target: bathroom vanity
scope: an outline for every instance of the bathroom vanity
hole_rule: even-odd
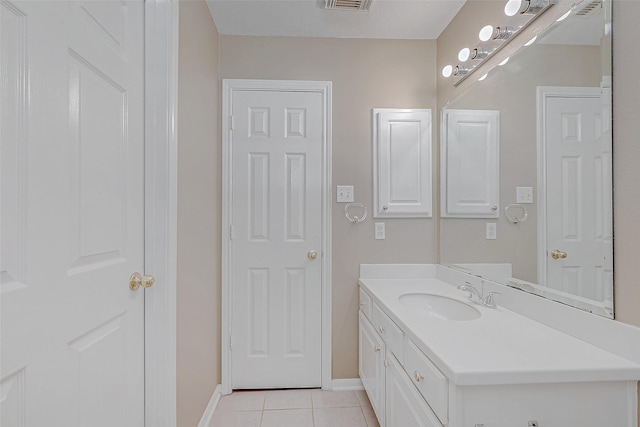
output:
[[[562,306],[568,319],[566,328],[545,324],[515,311],[523,298],[533,298],[520,291],[500,287],[476,277],[438,265],[403,266],[399,265],[362,265],[360,274],[359,351],[359,373],[381,426],[392,427],[426,426],[431,427],[585,427],[637,427],[637,382],[640,377],[640,364],[570,334],[573,322],[580,321],[581,312],[573,308]],[[465,281],[483,292],[502,292],[496,298],[498,308],[489,308],[472,302],[456,287]],[[620,338],[634,336],[636,329],[605,319],[600,319],[612,323],[599,331],[606,333],[606,327],[621,328]],[[538,298],[541,310],[549,302]]]

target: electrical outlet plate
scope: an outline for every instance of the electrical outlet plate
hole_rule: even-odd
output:
[[[377,240],[383,240],[386,238],[385,233],[385,223],[383,222],[376,222],[375,225],[375,231],[374,238]]]
[[[342,203],[349,203],[354,202],[354,186],[350,185],[337,185],[337,202]]]
[[[493,240],[497,239],[497,223],[486,223],[486,239],[489,240]]]

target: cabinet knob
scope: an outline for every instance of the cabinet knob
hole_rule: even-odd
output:
[[[374,352],[377,353],[379,353],[381,349],[379,346],[375,346],[374,348]]]
[[[388,206],[386,205],[384,205],[383,208],[384,211],[388,210]]]
[[[364,301],[360,301],[359,304],[360,307],[362,307],[366,304],[365,303]]]
[[[414,378],[416,382],[422,382],[420,381],[424,380],[424,376],[417,370],[415,371],[414,372]]]
[[[385,332],[385,330],[384,326],[379,326],[379,331],[381,334]]]

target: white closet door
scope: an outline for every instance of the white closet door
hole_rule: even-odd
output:
[[[443,217],[487,218],[499,218],[499,111],[471,110],[444,110],[442,120],[441,171],[441,213]]]
[[[273,90],[234,90],[232,102],[233,127],[231,141],[233,157],[232,169],[232,286],[233,302],[232,341],[232,387],[236,389],[315,387],[321,386],[322,338],[321,316],[322,256],[322,155],[325,135],[323,98],[320,92]]]

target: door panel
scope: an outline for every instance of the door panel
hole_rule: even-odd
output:
[[[67,2],[3,1],[0,8],[2,65],[1,156],[1,237],[2,363],[0,375],[1,424],[9,426],[144,426],[144,291],[132,292],[128,285],[130,273],[143,270],[144,188],[143,33],[143,1]]]
[[[321,332],[322,156],[324,140],[323,98],[319,92],[303,92],[255,91],[234,91],[232,103],[233,126],[231,143],[232,149],[232,220],[233,238],[231,242],[232,274],[232,388],[316,387],[321,385]],[[312,250],[319,254],[315,260],[307,256]]]
[[[598,301],[604,301],[611,298],[606,291],[605,282],[610,282],[612,253],[611,249],[610,216],[604,202],[610,199],[610,180],[607,176],[610,172],[610,144],[606,144],[606,130],[602,125],[603,106],[597,88],[591,97],[584,96],[546,97],[546,153],[547,183],[546,194],[547,210],[546,214],[547,234],[546,258],[547,270],[546,284],[551,287]],[[567,255],[556,258],[552,256],[556,250]]]

